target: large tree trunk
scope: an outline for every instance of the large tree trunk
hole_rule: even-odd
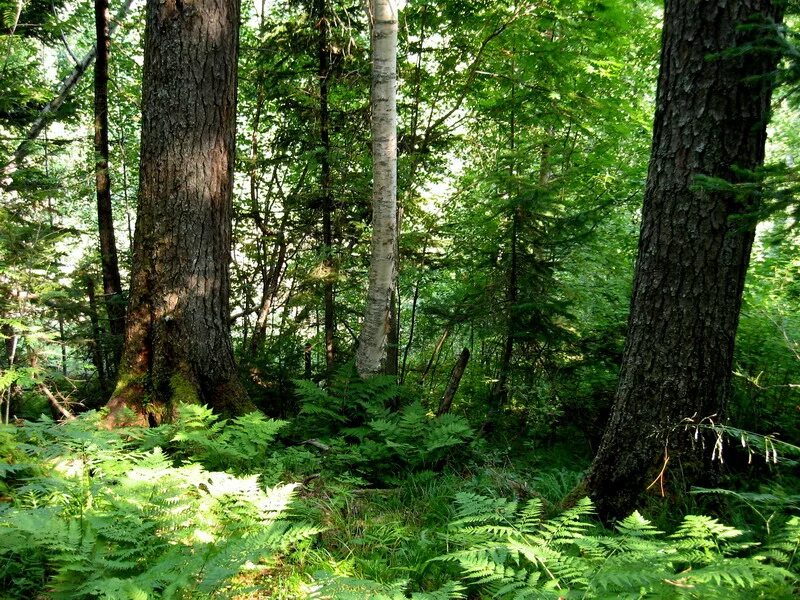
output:
[[[109,403],[112,423],[158,421],[172,417],[175,402],[202,402],[225,414],[237,414],[251,408],[235,368],[229,325],[229,268],[231,237],[231,203],[235,132],[237,45],[239,10],[237,0],[197,0],[189,4],[179,0],[149,0],[147,6],[144,59],[140,184],[130,297],[123,355],[117,387]],[[134,410],[133,420],[123,414],[123,406]]]
[[[627,516],[668,455],[671,467],[681,465],[687,481],[702,474],[703,456],[689,457],[686,436],[678,427],[685,418],[701,419],[722,413],[728,395],[735,335],[754,229],[735,216],[752,209],[754,200],[710,186],[698,185],[698,174],[735,182],[747,179],[740,169],[751,170],[762,164],[771,92],[768,74],[776,67],[776,54],[761,52],[736,57],[724,53],[754,38],[753,28],[740,27],[749,20],[780,21],[783,12],[769,0],[669,0],[666,5],[654,132],[628,332],[619,385],[610,421],[586,482],[602,518]]]
[[[372,24],[372,82],[371,111],[373,174],[373,227],[368,292],[363,326],[360,334],[356,360],[357,372],[364,378],[381,372],[389,326],[389,315],[396,279],[397,218],[396,185],[397,168],[396,59],[398,20],[396,0],[370,0]]]
[[[109,330],[114,338],[114,369],[120,358],[122,338],[125,326],[125,309],[117,256],[110,189],[109,160],[108,81],[109,27],[108,0],[95,0],[96,52],[94,75],[94,136],[95,170],[99,236],[104,297],[109,321]]]

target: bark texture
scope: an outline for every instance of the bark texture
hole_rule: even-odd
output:
[[[226,415],[241,413],[251,408],[236,371],[229,328],[229,269],[231,238],[231,204],[236,96],[236,74],[239,9],[237,0],[149,0],[147,6],[144,59],[140,184],[130,298],[124,348],[118,385],[109,403],[111,423],[158,421],[171,418],[175,402],[204,402]],[[125,416],[122,407],[133,408],[135,417]]]
[[[94,73],[94,141],[96,190],[99,236],[104,297],[109,321],[109,330],[114,338],[114,349],[115,367],[120,358],[122,338],[125,326],[125,309],[118,263],[114,227],[109,172],[108,76],[109,39],[109,19],[108,0],[95,0],[96,54]]]
[[[671,467],[681,465],[687,483],[702,473],[702,455],[689,456],[687,434],[678,431],[680,423],[689,417],[696,420],[723,413],[729,388],[735,336],[754,229],[734,217],[753,208],[754,199],[698,184],[698,174],[737,183],[746,178],[740,169],[751,170],[762,164],[772,85],[767,75],[776,65],[776,55],[766,52],[737,56],[726,52],[751,40],[758,32],[741,24],[779,22],[782,11],[770,0],[669,0],[666,4],[652,152],[645,197],[629,326],[619,385],[609,423],[586,482],[602,518],[611,519],[628,515],[647,485],[654,480],[668,452]]]
[[[360,376],[368,377],[381,372],[389,329],[389,315],[397,274],[397,170],[396,58],[398,26],[397,0],[370,0],[372,24],[372,78],[371,111],[373,174],[373,228],[369,274],[369,285],[363,326],[359,338],[359,344],[356,356],[356,367]]]

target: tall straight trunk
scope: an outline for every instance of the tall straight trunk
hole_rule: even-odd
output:
[[[372,78],[371,111],[373,178],[373,206],[371,256],[369,271],[369,286],[363,324],[356,356],[356,367],[360,376],[368,377],[381,372],[389,326],[389,314],[397,276],[396,253],[398,235],[397,226],[397,163],[396,58],[398,26],[397,0],[369,0],[372,23]]]
[[[609,422],[586,483],[602,517],[607,519],[626,516],[668,457],[690,483],[703,475],[704,456],[689,457],[686,435],[679,426],[686,419],[721,418],[729,391],[734,344],[743,288],[755,228],[735,216],[754,209],[754,196],[736,195],[717,186],[698,185],[698,174],[738,183],[750,179],[742,172],[762,165],[772,85],[768,75],[774,70],[778,55],[761,50],[744,56],[726,52],[753,40],[756,30],[740,26],[748,22],[780,22],[783,10],[770,0],[667,0],[652,150],[644,206],[628,333],[617,394]]]
[[[415,329],[416,317],[416,312],[421,282],[421,275],[415,283],[411,309],[409,331],[409,335],[403,351],[403,355],[399,381],[402,385],[405,379],[407,360],[410,349],[413,342]],[[426,237],[423,247],[420,266],[424,268],[427,251],[429,237]]]
[[[333,242],[332,227],[333,202],[331,186],[329,113],[328,97],[330,74],[330,50],[328,38],[329,23],[327,17],[327,0],[315,0],[315,10],[318,23],[318,74],[320,86],[320,140],[321,144],[320,167],[320,183],[322,198],[323,224],[323,255],[325,276],[323,280],[325,353],[326,367],[329,372],[333,369],[335,361],[335,316],[334,297],[335,267],[332,255]]]
[[[399,367],[399,338],[400,334],[399,311],[399,294],[396,289],[391,298],[389,317],[389,330],[387,336],[386,357],[384,369],[384,374],[397,378]]]
[[[145,31],[140,179],[129,310],[118,385],[109,403],[111,423],[159,421],[172,417],[176,401],[206,403],[223,414],[238,414],[251,408],[234,363],[229,320],[229,267],[231,244],[232,181],[235,141],[236,79],[239,9],[237,0],[197,0],[189,4],[178,0],[147,0]],[[132,419],[122,411],[125,407],[135,411]]]
[[[509,179],[508,198],[512,211],[511,235],[509,240],[510,252],[506,298],[508,309],[505,341],[504,341],[498,377],[491,391],[490,418],[497,413],[508,397],[508,377],[511,369],[516,331],[516,317],[515,313],[518,295],[518,240],[520,216],[518,204],[519,188],[514,184],[515,174],[516,124],[516,86],[515,73],[516,67],[515,60],[512,54],[511,75],[512,79],[511,100],[511,111],[509,121],[509,147],[511,154],[508,170]]]
[[[99,238],[104,297],[109,321],[109,330],[114,338],[114,352],[115,364],[119,360],[121,352],[121,339],[124,333],[125,309],[118,263],[112,209],[109,168],[108,72],[109,41],[109,21],[108,0],[95,0],[96,54],[94,73],[94,137],[95,173]]]

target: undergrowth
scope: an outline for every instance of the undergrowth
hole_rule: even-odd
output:
[[[710,516],[691,515],[665,533],[637,512],[611,530],[599,526],[587,499],[566,510],[559,504],[582,478],[580,459],[538,449],[534,460],[514,448],[492,450],[459,415],[434,417],[417,401],[388,380],[363,382],[341,372],[327,389],[308,382],[299,385],[302,414],[291,425],[255,414],[227,421],[198,406],[182,406],[177,421],[153,429],[99,430],[97,415],[90,414],[62,425],[47,419],[0,427],[0,598],[182,599],[228,597],[240,600],[313,597],[366,599],[525,598],[791,598],[797,594],[800,530],[796,496],[720,490],[701,491],[742,504],[733,528]]]

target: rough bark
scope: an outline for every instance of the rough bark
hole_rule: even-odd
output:
[[[396,59],[398,20],[396,0],[370,0],[372,26],[372,78],[371,111],[373,174],[373,206],[371,256],[369,271],[369,283],[364,321],[360,335],[355,366],[360,376],[368,377],[381,372],[389,326],[389,313],[396,282],[397,214],[397,132],[396,93]]]
[[[468,348],[464,348],[461,353],[451,373],[450,379],[437,411],[437,416],[442,416],[450,411],[454,397],[458,390],[460,382],[468,363],[470,356],[470,352]]]
[[[130,297],[124,349],[117,388],[109,403],[111,423],[156,422],[172,417],[176,401],[206,403],[223,414],[239,414],[251,408],[237,373],[233,355],[229,321],[229,268],[231,241],[231,205],[236,97],[236,73],[239,9],[237,0],[197,0],[189,4],[180,0],[147,1],[144,53],[143,102],[139,194]],[[135,416],[124,415],[124,407],[132,409]]]
[[[739,26],[751,20],[780,21],[782,11],[770,0],[669,0],[666,6],[652,150],[646,190],[628,333],[617,394],[608,425],[586,483],[602,517],[609,520],[627,515],[663,464],[666,450],[670,467],[680,465],[688,483],[702,473],[703,456],[690,455],[686,435],[677,429],[685,418],[700,419],[723,413],[729,388],[734,344],[743,287],[755,230],[734,217],[753,208],[754,198],[698,184],[698,174],[738,183],[747,178],[740,169],[751,170],[762,164],[772,85],[767,75],[775,68],[776,56],[766,51],[737,57],[725,52],[752,39],[753,29]]]
[[[94,137],[95,171],[99,239],[104,297],[109,323],[109,330],[114,339],[114,362],[118,363],[121,353],[121,343],[125,325],[125,308],[118,264],[111,197],[109,169],[108,73],[109,39],[109,21],[108,0],[95,0],[96,54],[94,73]]]

